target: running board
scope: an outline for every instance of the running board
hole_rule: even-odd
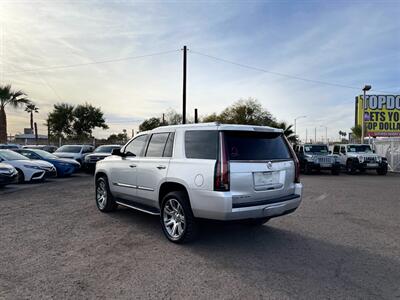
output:
[[[160,213],[158,209],[137,203],[129,203],[122,202],[119,200],[117,200],[116,203],[122,206],[140,211],[152,215],[160,215]]]

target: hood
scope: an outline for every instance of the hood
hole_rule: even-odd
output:
[[[53,161],[60,163],[67,163],[75,165],[80,165],[79,162],[75,161],[77,160],[66,158],[60,158],[56,160]]]
[[[107,157],[111,155],[111,153],[105,153],[100,152],[96,153],[92,153],[87,155],[86,157]]]
[[[53,164],[50,163],[46,161],[40,160],[31,160],[30,162],[34,163],[34,164],[44,168],[49,168],[54,167]]]
[[[350,156],[355,157],[359,156],[368,157],[379,157],[379,155],[375,153],[371,152],[348,152],[347,155]]]
[[[72,158],[79,157],[80,155],[80,153],[76,153],[62,152],[54,152],[53,154],[58,157],[63,158]]]

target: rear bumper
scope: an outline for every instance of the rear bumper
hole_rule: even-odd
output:
[[[195,192],[190,196],[191,200],[192,209],[195,217],[208,219],[221,220],[236,220],[258,218],[268,217],[271,218],[281,216],[292,212],[298,208],[302,199],[302,184],[295,184],[295,190],[293,194],[286,196],[267,200],[268,203],[262,204],[263,201],[251,202],[246,204],[234,205],[232,201],[232,194],[228,192],[198,191]]]

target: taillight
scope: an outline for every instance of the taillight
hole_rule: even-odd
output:
[[[223,132],[219,132],[219,142],[218,155],[215,167],[214,182],[214,190],[217,191],[229,191],[230,187],[230,186],[229,163],[227,155]]]
[[[293,149],[289,142],[288,141],[286,137],[284,137],[285,140],[288,148],[289,148],[294,162],[295,168],[295,174],[294,183],[300,183],[300,164],[296,154]]]

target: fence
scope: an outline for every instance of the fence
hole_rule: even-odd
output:
[[[398,138],[390,138],[392,139],[378,140],[374,141],[374,148],[377,154],[387,158],[389,166],[390,171],[396,172],[400,172],[400,139]]]

